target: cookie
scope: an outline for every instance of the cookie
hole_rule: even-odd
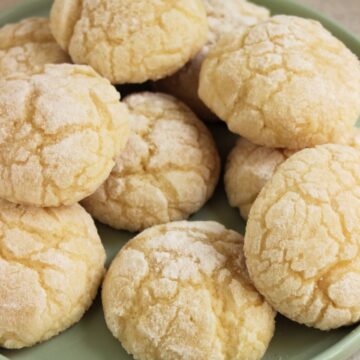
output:
[[[243,218],[247,219],[248,215],[253,203],[266,183],[273,175],[278,166],[284,162],[288,157],[292,155],[295,151],[285,149],[269,148],[253,144],[241,137],[237,142],[234,148],[228,156],[224,178],[225,189],[229,202],[232,207],[238,207]]]
[[[158,360],[182,359],[195,360],[222,359],[260,359],[265,352],[274,332],[274,311],[263,299],[249,281],[243,256],[243,239],[241,235],[214,222],[183,222],[159,225],[146,230],[128,242],[115,258],[109,269],[103,284],[102,298],[106,322],[113,335],[120,341],[125,349],[137,359]]]
[[[31,17],[23,20],[17,23],[9,24],[0,28],[0,78],[14,73],[19,72],[30,74],[34,72],[37,66],[42,66],[46,64],[53,64],[66,63],[70,62],[70,57],[61,48],[56,42],[51,33],[48,19],[39,17]]]
[[[141,83],[147,80],[156,80],[176,72],[180,68],[199,51],[206,41],[208,28],[205,10],[201,0],[164,1],[150,0],[100,0],[95,2],[90,0],[79,1],[75,0],[66,1],[62,0],[55,0],[51,12],[51,28],[54,36],[63,49],[67,50],[75,63],[84,63],[90,65],[113,83],[121,84],[126,83]]]
[[[94,192],[108,176],[114,164],[114,160],[126,143],[129,131],[126,107],[119,102],[120,95],[109,82],[98,75],[90,67],[77,65],[47,65],[33,75],[19,74],[0,79],[0,198],[16,203],[39,206],[56,206],[73,204]]]
[[[139,231],[156,224],[185,219],[191,214],[199,210],[212,195],[219,177],[220,167],[219,155],[212,137],[208,130],[190,109],[182,103],[171,96],[159,93],[144,92],[131,95],[125,98],[124,102],[128,107],[130,114],[130,125],[132,133],[125,149],[116,160],[116,164],[106,182],[92,195],[83,201],[85,208],[98,220],[115,228],[133,231]]]
[[[282,15],[256,25],[245,31],[231,33],[223,36],[209,54],[203,64],[200,75],[199,96],[212,111],[227,123],[230,130],[259,145],[292,149],[300,149],[326,143],[338,143],[340,138],[353,127],[360,113],[360,63],[356,56],[326,30],[317,21]]]
[[[105,252],[92,219],[80,205],[65,207],[43,209],[12,204],[0,199],[0,347],[16,349],[33,345],[51,338],[80,320],[93,301],[102,278],[104,271]]]
[[[224,178],[225,189],[230,205],[239,208],[241,216],[247,220],[251,206],[266,183],[273,175],[277,168],[286,160],[298,151],[278,148],[270,148],[256,145],[242,138],[237,141],[235,146],[228,156]],[[360,129],[354,128],[350,135],[346,134],[343,139],[340,140],[340,144],[347,145],[360,149]]]
[[[184,102],[204,120],[216,120],[216,116],[212,113],[198,97],[199,77],[201,66],[209,51],[210,47],[216,44],[221,34],[240,30],[269,18],[269,10],[244,0],[204,0],[209,26],[208,41],[193,59],[192,59],[181,69],[173,75],[155,83],[155,89],[174,95]]]
[[[251,209],[245,235],[245,251],[246,261],[250,276],[255,286],[275,309],[289,318],[300,323],[323,330],[329,330],[360,321],[360,260],[357,254],[360,246],[360,230],[358,225],[360,220],[360,152],[352,147],[337,145],[322,145],[315,148],[303,150],[293,155],[281,165],[260,193]]]

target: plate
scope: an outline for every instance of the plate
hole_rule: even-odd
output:
[[[93,305],[80,322],[60,335],[42,344],[26,349],[13,351],[1,350],[0,359],[29,360],[58,360],[62,359],[73,360],[104,360],[111,359],[128,360],[133,359],[122,348],[119,342],[113,337],[106,327],[101,306],[99,295]],[[263,360],[344,360],[360,348],[360,326],[343,328],[327,332],[323,332],[296,324],[278,315],[276,321],[276,333]],[[257,0],[256,3],[269,7],[273,14],[282,13],[317,19],[335,35],[339,38],[360,58],[360,41],[333,21],[314,11],[300,5],[290,0]],[[241,219],[237,210],[230,208],[227,202],[221,180],[214,196],[203,209],[193,216],[190,220],[216,220],[228,227],[243,233],[245,228],[245,222]],[[25,2],[7,11],[0,14],[0,26],[30,16],[48,14],[52,0],[26,0]],[[101,224],[97,224],[99,232],[106,249],[109,263],[118,250],[134,235],[126,232],[116,231]],[[210,127],[216,139],[223,160],[237,138],[227,131],[224,124],[215,124]]]

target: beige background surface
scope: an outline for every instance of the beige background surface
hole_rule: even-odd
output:
[[[360,0],[298,0],[298,1],[311,6],[318,9],[331,16],[335,19],[340,22],[351,31],[355,33],[360,37]]]
[[[298,0],[298,1],[311,6],[320,10],[325,14],[329,15],[335,19],[343,24],[349,30],[355,33],[360,37],[360,0]],[[27,1],[31,2],[31,0],[0,0],[0,11],[1,11],[12,5],[13,5],[22,1]],[[348,360],[360,360],[360,352],[350,359]]]

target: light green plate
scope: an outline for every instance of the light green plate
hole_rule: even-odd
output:
[[[80,322],[65,332],[49,341],[31,348],[17,351],[1,350],[5,358],[0,355],[0,359],[29,360],[58,360],[62,359],[73,360],[132,359],[122,348],[119,342],[115,340],[107,329],[104,320],[99,296],[92,307]],[[265,356],[264,360],[344,360],[360,348],[360,327],[350,327],[328,332],[323,332],[298,325],[278,315],[276,326],[276,333],[269,349]],[[318,19],[335,35],[339,38],[355,53],[360,57],[360,41],[331,20],[290,0],[257,0],[256,3],[269,7],[273,14],[278,13],[289,14]],[[221,183],[215,195],[201,211],[191,219],[216,220],[227,226],[243,233],[245,224],[236,211],[228,206],[223,188]],[[5,12],[0,14],[0,26],[6,23],[20,20],[25,17],[37,15],[46,15],[51,5],[52,0],[26,0],[24,3]],[[133,236],[129,233],[116,231],[102,225],[98,225],[99,232],[106,248],[109,262],[125,242]],[[235,137],[226,130],[224,125],[218,124],[211,127],[218,144],[223,159],[234,143]]]

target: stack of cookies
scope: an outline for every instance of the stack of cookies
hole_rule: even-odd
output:
[[[316,21],[283,15],[271,17],[268,10],[244,0],[96,0],[54,0],[49,19],[32,18],[0,28],[0,347],[20,349],[51,338],[80,320],[93,301],[105,273],[105,251],[91,217],[114,228],[134,232],[141,231],[116,255],[105,277],[101,296],[107,327],[129,353],[139,360],[261,359],[275,331],[276,311],[301,324],[327,330],[360,321],[360,256],[360,137],[354,126],[360,113],[360,64],[356,56]],[[229,203],[248,221],[245,237],[213,221],[185,221],[211,198],[219,181],[221,164],[217,146],[204,121],[225,121],[229,131],[240,136],[228,158],[224,176]],[[122,85],[139,83],[146,91],[132,93],[120,100]]]

